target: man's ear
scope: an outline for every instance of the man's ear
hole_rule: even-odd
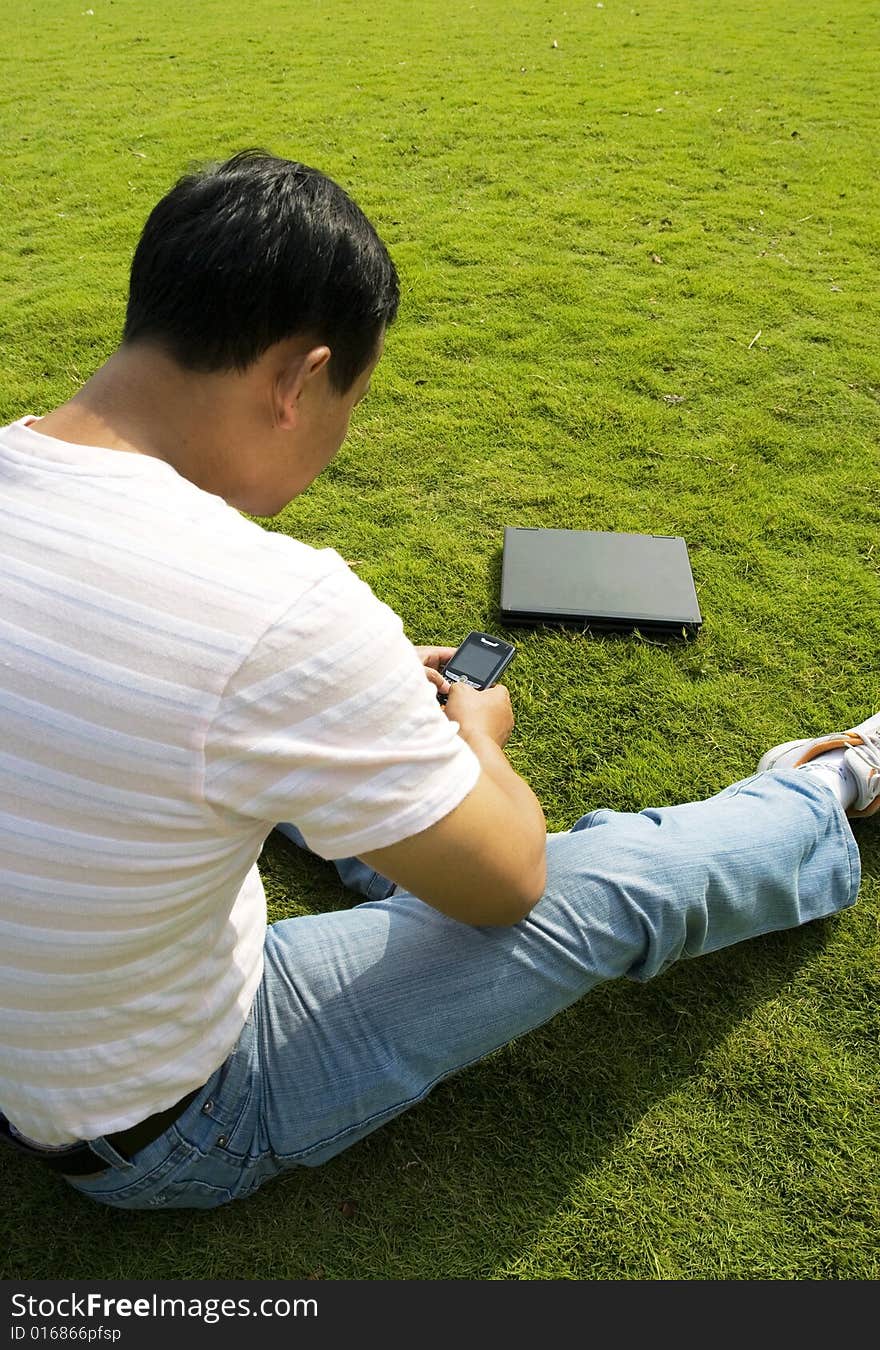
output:
[[[314,380],[326,366],[331,356],[331,349],[324,344],[305,351],[291,352],[277,370],[273,393],[274,397],[276,426],[284,430],[290,430],[297,421],[302,397],[311,387]]]

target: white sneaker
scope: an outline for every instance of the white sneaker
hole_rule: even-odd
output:
[[[812,739],[806,738],[783,743],[766,752],[758,763],[758,772],[774,769],[795,769],[803,767],[828,751],[843,750],[843,759],[857,786],[857,798],[847,810],[847,815],[852,818],[869,816],[880,810],[880,714],[876,714],[854,728],[842,733],[835,733]]]

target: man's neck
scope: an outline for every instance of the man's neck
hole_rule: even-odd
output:
[[[120,347],[70,400],[34,423],[34,429],[61,440],[152,456],[174,462],[189,424],[198,420],[204,426],[218,410],[206,386],[211,378],[186,375],[158,350],[144,347],[131,348]]]
[[[162,459],[197,486],[223,496],[236,445],[240,456],[243,436],[235,433],[240,421],[235,388],[228,379],[185,372],[156,348],[141,345],[119,348],[69,401],[31,424],[35,431],[60,440]]]

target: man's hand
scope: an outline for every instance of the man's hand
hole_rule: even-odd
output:
[[[457,647],[416,646],[415,650],[418,654],[426,671],[427,678],[437,689],[439,693],[448,694],[451,686],[449,681],[445,680],[440,670],[452,657],[457,649]]]
[[[458,722],[460,735],[466,740],[482,732],[503,750],[514,728],[514,717],[509,692],[506,686],[497,684],[486,690],[476,690],[457,682],[451,687],[448,699],[443,709],[449,719]]]
[[[418,647],[429,681],[450,695],[442,711],[459,725],[459,733],[480,760],[481,774],[474,788],[449,815],[420,833],[391,846],[361,854],[367,864],[451,918],[473,925],[512,925],[525,918],[542,894],[546,880],[546,827],[543,811],[531,790],[510,765],[502,750],[515,724],[508,691],[502,684],[480,691],[443,679],[438,670],[454,655],[455,647]]]
[[[469,731],[483,731],[491,737],[500,748],[504,747],[513,729],[514,721],[510,698],[506,687],[498,685],[489,690],[477,691],[460,683],[447,681],[440,672],[456,652],[456,647],[415,646],[429,680],[440,693],[449,696],[443,710],[448,717],[458,722],[463,736]]]

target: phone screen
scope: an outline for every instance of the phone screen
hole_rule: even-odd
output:
[[[508,654],[511,650],[510,645],[498,639],[487,638],[483,635],[473,635],[467,638],[453,658],[447,665],[446,670],[455,674],[462,675],[482,684],[491,681],[507,663]]]

